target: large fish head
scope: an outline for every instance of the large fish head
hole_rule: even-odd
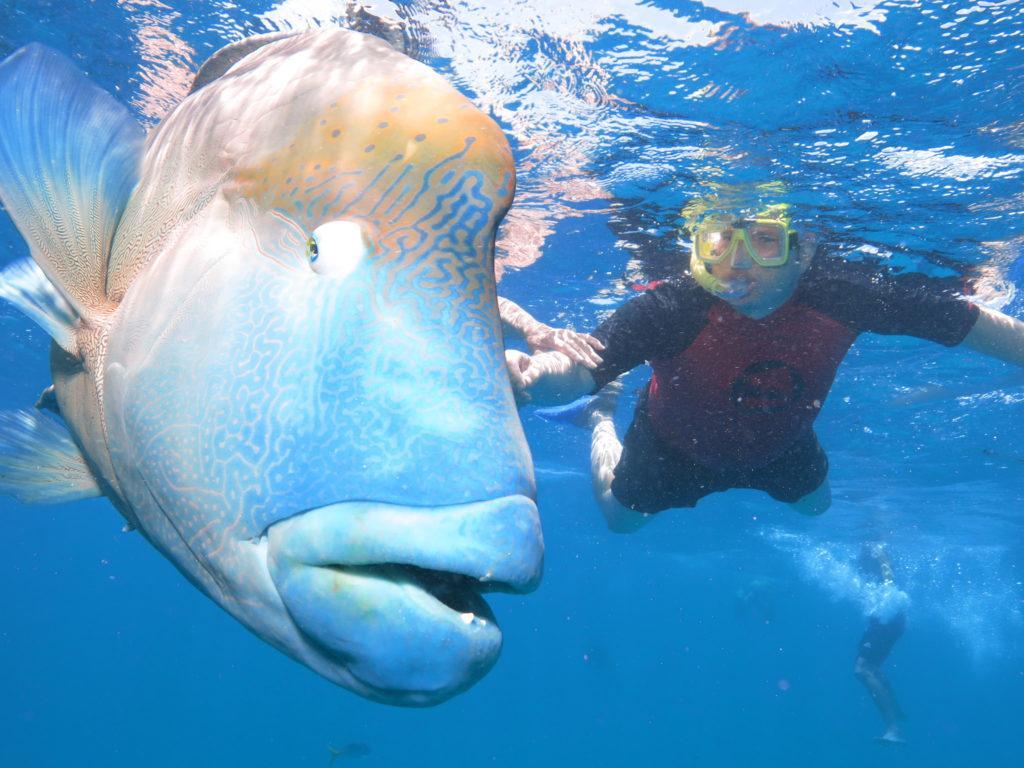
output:
[[[184,101],[150,139],[140,183],[118,230],[108,287],[123,298],[107,355],[105,403],[119,485],[141,529],[193,580],[258,634],[327,677],[372,699],[401,704],[434,704],[470,686],[494,664],[502,638],[481,591],[530,591],[540,579],[543,547],[534,496],[532,466],[505,369],[492,260],[495,231],[515,192],[512,156],[501,129],[435,73],[369,36],[333,30],[299,34],[264,46]]]

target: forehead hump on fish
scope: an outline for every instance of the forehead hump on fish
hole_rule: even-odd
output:
[[[307,232],[328,221],[342,218],[361,222],[371,235],[386,239],[401,229],[432,218],[437,228],[450,226],[453,207],[479,219],[465,230],[487,238],[511,201],[514,181],[511,151],[499,128],[437,74],[372,38],[352,35],[328,46],[320,42],[297,52],[292,40],[251,56],[210,89],[224,118],[223,160],[230,166],[224,195],[254,201],[261,210],[287,216]]]
[[[134,331],[115,347],[132,379],[123,396],[141,431],[161,433],[153,401],[157,396],[176,420],[186,413],[212,435],[225,423],[245,425],[229,431],[240,453],[268,444],[290,447],[288,471],[260,503],[246,506],[248,534],[295,510],[359,498],[402,504],[415,497],[441,506],[534,491],[530,461],[505,370],[492,260],[494,231],[513,194],[514,176],[509,147],[499,128],[438,75],[371,37],[337,31],[300,35],[261,47],[189,97],[158,131],[147,153],[143,184],[133,220],[145,234],[131,242],[154,243],[155,251],[122,312]],[[341,221],[361,227],[365,247],[349,263],[350,229],[331,226]],[[219,435],[197,448],[196,472],[218,457]],[[312,234],[324,245],[316,264],[305,243]],[[317,267],[334,256],[341,269],[324,272]],[[219,407],[217,423],[207,419],[211,403]],[[299,467],[316,479],[315,494]]]

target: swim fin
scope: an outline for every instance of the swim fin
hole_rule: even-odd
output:
[[[597,395],[588,395],[579,398],[566,405],[541,408],[534,410],[537,416],[547,421],[565,423],[584,428],[589,426],[588,420],[591,412],[590,407],[598,397]]]

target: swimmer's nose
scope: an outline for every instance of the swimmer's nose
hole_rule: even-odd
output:
[[[731,266],[735,269],[749,269],[754,266],[753,262],[745,248],[740,245],[734,249],[731,259]]]

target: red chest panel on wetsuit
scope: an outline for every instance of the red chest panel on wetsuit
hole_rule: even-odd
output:
[[[737,467],[756,468],[771,462],[809,431],[825,399],[843,357],[855,339],[855,334],[836,320],[801,304],[790,303],[761,321],[749,318],[718,302],[708,310],[707,323],[688,347],[672,358],[650,361],[654,372],[648,394],[648,414],[655,432],[666,442],[703,465],[714,468]]]

